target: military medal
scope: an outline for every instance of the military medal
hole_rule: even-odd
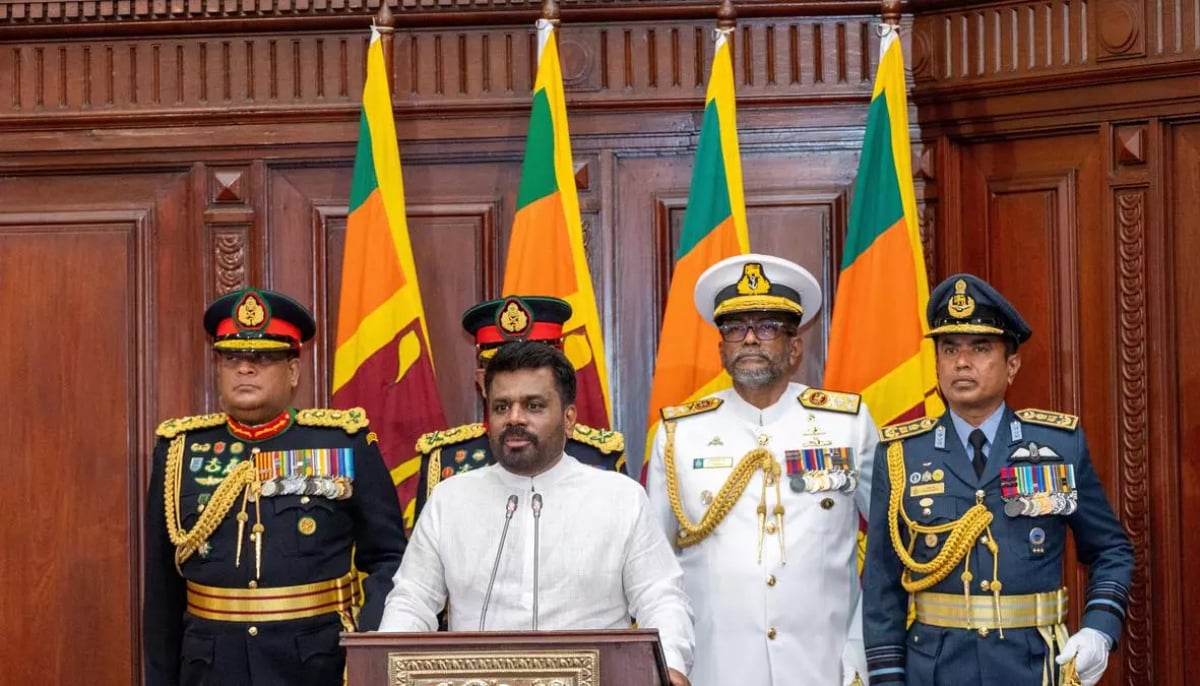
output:
[[[789,476],[789,483],[791,490],[797,493],[805,492],[805,479],[803,473],[794,473]]]

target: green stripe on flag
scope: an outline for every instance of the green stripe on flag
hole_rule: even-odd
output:
[[[365,202],[372,192],[378,188],[378,183],[373,156],[371,135],[365,110],[360,116],[360,129],[355,159],[349,205],[349,213],[352,213]]]
[[[851,219],[847,234],[841,269],[846,269],[879,237],[904,216],[903,206],[892,147],[892,130],[885,91],[877,96],[870,105],[862,156],[858,169],[854,195],[849,215]]]
[[[707,103],[704,114],[680,240],[677,259],[681,258],[693,249],[706,236],[732,214],[720,135],[720,122],[715,98]]]
[[[546,92],[544,88],[534,94],[525,154],[517,200],[517,211],[539,199],[558,191],[554,165],[554,136],[553,121]]]

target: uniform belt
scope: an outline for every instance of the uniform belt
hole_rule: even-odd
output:
[[[187,581],[187,595],[188,613],[208,620],[237,622],[264,622],[303,619],[329,613],[344,613],[350,611],[356,599],[355,572],[350,572],[340,578],[296,586],[237,589],[206,586]]]
[[[1064,623],[1067,616],[1068,593],[1066,587],[1054,591],[1021,595],[999,595],[1000,614],[1004,627],[996,627],[995,597],[991,596],[972,596],[968,599],[956,594],[921,592],[914,594],[916,621],[937,627],[966,629],[997,628],[1010,629],[1040,627],[1051,627]]]

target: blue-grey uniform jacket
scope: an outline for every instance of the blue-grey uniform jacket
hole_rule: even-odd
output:
[[[938,525],[959,520],[978,500],[993,514],[989,529],[998,551],[994,557],[983,541],[972,541],[968,558],[972,596],[989,598],[994,561],[1003,596],[1052,592],[1062,587],[1062,562],[1068,526],[1074,534],[1078,560],[1091,570],[1083,607],[1082,626],[1097,629],[1117,642],[1124,622],[1133,562],[1132,548],[1091,463],[1084,434],[1074,416],[1038,410],[1004,410],[982,477],[978,477],[948,414],[883,428],[875,461],[876,467],[864,576],[864,640],[871,684],[1017,686],[1042,684],[1045,672],[1056,675],[1049,658],[1053,648],[1036,628],[1004,629],[1004,633],[934,626],[918,621],[905,628],[910,596],[902,585],[903,564],[892,544],[889,502],[893,489],[904,489],[902,507],[917,525]],[[1022,508],[1006,504],[1002,492],[1002,469],[1046,465],[1060,475],[1072,470],[1077,506],[1034,516],[1022,514]],[[912,535],[902,519],[898,525],[900,538],[918,564],[931,561],[946,542],[948,534]],[[962,561],[949,575],[926,591],[964,597]],[[897,441],[903,450],[903,480],[889,479],[888,450]],[[1012,480],[1006,479],[1007,495],[1012,496]]]

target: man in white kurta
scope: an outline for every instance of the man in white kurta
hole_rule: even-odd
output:
[[[380,631],[437,631],[437,616],[448,603],[448,628],[452,631],[478,631],[510,495],[518,498],[505,540],[486,613],[485,630],[528,630],[533,628],[535,554],[538,560],[537,630],[628,629],[634,615],[640,628],[658,629],[673,683],[685,684],[692,663],[694,637],[691,612],[683,587],[682,571],[641,486],[626,476],[590,467],[561,452],[566,435],[543,436],[538,446],[553,444],[558,451],[545,471],[523,476],[507,469],[509,446],[497,439],[498,463],[445,480],[434,489],[417,522],[384,610]],[[489,430],[502,437],[513,400],[500,402],[499,377],[488,393],[492,419]],[[526,342],[509,344],[493,359],[488,373],[509,362],[509,346],[550,346]],[[538,543],[535,548],[534,494],[541,495]],[[538,431],[535,420],[516,433],[533,437]],[[523,452],[529,452],[526,441],[513,438]],[[543,400],[528,401],[535,413]]]
[[[871,466],[877,440],[875,424],[857,395],[822,390],[786,381],[801,360],[797,333],[821,305],[816,281],[798,265],[765,255],[743,255],[717,264],[697,281],[697,306],[706,316],[735,330],[722,343],[722,360],[734,380],[734,387],[688,405],[663,409],[663,420],[654,440],[647,479],[650,502],[666,534],[675,543],[696,618],[696,661],[690,676],[694,686],[745,686],[841,685],[867,681],[861,634],[860,584],[855,561],[859,517],[868,515]],[[667,477],[668,456],[675,475],[671,489]],[[767,358],[778,363],[775,375],[767,373]]]

